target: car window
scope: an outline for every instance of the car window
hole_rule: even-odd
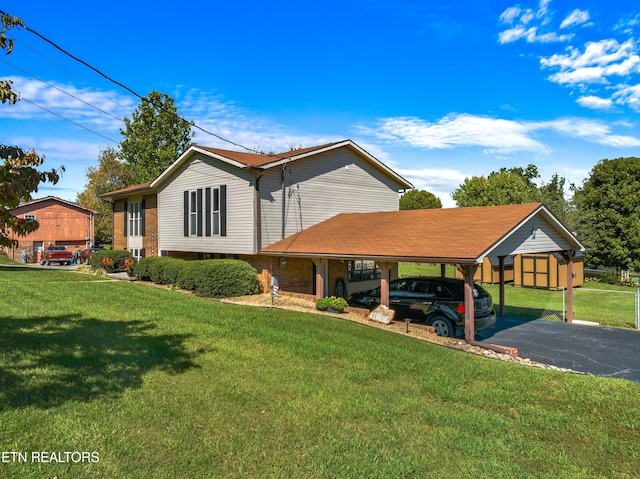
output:
[[[425,281],[423,281],[415,280],[410,283],[409,288],[409,292],[414,293],[427,293],[429,287],[429,283]]]
[[[398,280],[396,281],[392,281],[389,286],[389,290],[392,291],[403,291],[406,289],[407,281],[405,280]]]
[[[429,293],[435,295],[436,298],[442,300],[453,300],[454,298],[452,293],[443,284],[435,283],[430,283]]]

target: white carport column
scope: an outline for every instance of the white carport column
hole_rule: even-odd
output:
[[[376,261],[376,264],[381,271],[380,303],[388,307],[390,303],[389,298],[389,292],[390,272],[396,263],[392,262]]]
[[[328,273],[328,259],[324,258],[314,258],[313,260],[316,270],[315,278],[316,294],[316,299],[320,299],[325,297],[325,279]]]
[[[455,267],[463,274],[465,283],[464,286],[465,323],[465,342],[474,341],[475,337],[475,327],[474,304],[473,290],[474,276],[478,266],[477,264],[459,264]]]

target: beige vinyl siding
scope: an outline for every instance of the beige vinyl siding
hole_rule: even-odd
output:
[[[348,147],[343,147],[286,164],[285,171],[285,237],[293,234],[343,212],[370,212],[399,210],[399,184]],[[282,212],[281,167],[276,167],[265,171],[260,183],[261,233],[261,246],[264,247],[282,239]]]
[[[181,168],[161,186],[158,192],[158,207],[161,212],[158,221],[158,247],[160,251],[175,251],[205,253],[240,254],[253,254],[255,249],[254,230],[254,198],[253,173],[206,157],[196,157]],[[203,236],[184,236],[183,224],[184,208],[184,191],[190,191],[221,186],[226,185],[227,236],[206,236],[204,232],[204,222],[205,208],[202,204],[203,226]],[[203,203],[205,198],[203,190]]]

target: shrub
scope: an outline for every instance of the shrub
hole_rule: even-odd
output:
[[[150,257],[141,258],[135,265],[134,268],[134,275],[140,279],[145,280],[151,280],[151,273],[152,265],[156,262],[164,259],[161,257],[152,256]]]
[[[149,268],[150,272],[150,279],[155,283],[164,285],[167,284],[176,285],[180,272],[186,263],[188,262],[182,259],[166,257],[162,257],[152,263],[151,263]]]
[[[331,308],[335,310],[340,311],[347,307],[348,305],[347,301],[343,298],[339,297],[335,297],[331,297],[321,298],[316,301],[316,309],[323,311],[325,311]]]
[[[123,250],[101,250],[93,254],[89,260],[89,265],[94,269],[104,269],[104,264],[112,264],[112,267],[115,272],[124,271],[124,264],[127,259],[132,259],[133,257],[129,251]]]
[[[249,264],[244,261],[236,260],[203,260],[199,261],[186,261],[178,274],[177,287],[193,291],[198,296],[214,298],[240,296],[250,294],[255,294],[259,292],[259,284],[256,270]]]

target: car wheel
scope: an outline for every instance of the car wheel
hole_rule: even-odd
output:
[[[450,320],[445,317],[441,316],[437,316],[431,320],[430,319],[429,325],[434,327],[435,331],[438,336],[447,337],[454,337],[454,329],[453,325]]]

